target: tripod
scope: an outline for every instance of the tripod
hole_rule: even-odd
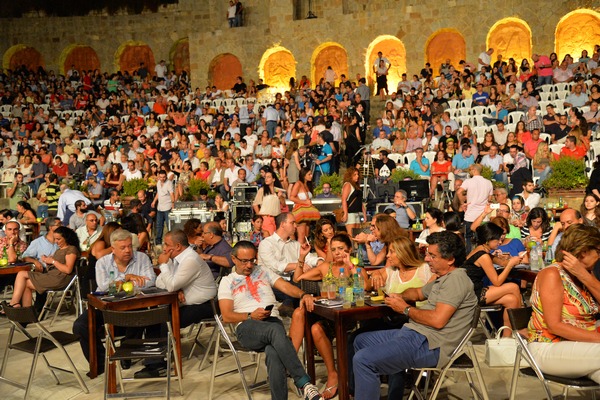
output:
[[[374,164],[370,152],[365,152],[361,161],[361,173],[363,177],[363,203],[367,203],[370,194],[374,198],[376,197],[374,193],[371,189],[367,179],[375,177],[374,168]]]

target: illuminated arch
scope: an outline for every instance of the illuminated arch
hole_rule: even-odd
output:
[[[66,47],[61,53],[59,63],[60,73],[65,74],[73,64],[78,71],[100,69],[101,65],[99,58],[95,50],[89,46],[77,44],[73,44]]]
[[[503,57],[503,61],[508,61],[509,58],[514,58],[517,66],[519,66],[522,59],[526,58],[531,60],[532,50],[532,37],[531,30],[527,22],[521,19],[513,17],[507,17],[496,22],[489,30],[486,41],[486,48],[493,48],[494,52],[492,59],[492,65],[496,60],[497,55],[501,54]]]
[[[240,60],[235,55],[228,53],[216,55],[210,63],[208,81],[219,89],[224,90],[230,89],[235,85],[237,76],[242,76],[242,66]]]
[[[23,65],[30,70],[35,70],[39,67],[45,67],[45,62],[40,52],[34,48],[23,44],[19,44],[11,47],[6,51],[3,57],[3,68],[13,70]]]
[[[171,49],[169,56],[170,64],[175,71],[179,75],[184,69],[189,75],[190,69],[190,61],[189,42],[189,38],[182,38],[175,43]]]
[[[582,50],[587,50],[590,57],[592,56],[594,45],[600,43],[600,13],[592,10],[584,9],[580,9],[571,12],[562,17],[557,25],[555,33],[555,51],[560,61],[567,54],[571,55],[576,62],[579,58]]]
[[[379,51],[389,60],[392,65],[388,73],[387,82],[390,93],[395,92],[398,84],[401,80],[401,75],[406,72],[406,50],[403,42],[394,36],[388,35],[381,35],[371,42],[367,49],[365,64],[365,76],[368,77],[368,83],[375,85],[376,78],[372,68]]]
[[[344,74],[348,77],[348,70],[347,53],[343,46],[334,42],[325,42],[318,46],[314,51],[311,58],[311,76],[312,82],[317,83],[324,74],[328,66],[331,66],[338,76],[338,78],[335,83],[336,85],[340,82],[339,77]]]
[[[438,75],[441,64],[450,59],[452,65],[458,68],[459,62],[466,59],[466,43],[464,37],[458,30],[451,28],[444,28],[433,33],[428,39],[425,45],[426,62],[429,62],[435,74]]]
[[[275,45],[264,52],[259,65],[259,76],[263,81],[264,83],[277,90],[282,91],[289,89],[289,81],[291,77],[295,78],[296,72],[296,62],[292,53],[287,49],[279,45]]]
[[[115,71],[127,71],[131,74],[138,69],[141,62],[144,62],[150,74],[153,74],[156,62],[153,52],[146,43],[137,41],[128,41],[121,44],[115,53],[114,62]]]

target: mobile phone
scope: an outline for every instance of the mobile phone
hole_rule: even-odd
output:
[[[272,304],[265,307],[266,312],[267,311],[272,311],[272,310],[274,307],[274,305]]]
[[[498,210],[500,208],[500,204],[498,203],[494,203],[490,204],[490,209],[494,210]]]
[[[389,295],[387,291],[386,290],[382,290],[382,292],[384,295],[384,297],[389,297]]]

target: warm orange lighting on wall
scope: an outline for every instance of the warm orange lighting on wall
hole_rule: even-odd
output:
[[[311,78],[314,85],[323,77],[328,66],[331,66],[339,78],[344,73],[348,79],[349,78],[347,57],[347,52],[340,44],[333,42],[326,42],[318,46],[314,51],[311,58]],[[335,83],[336,87],[339,83],[340,79],[336,79]]]
[[[221,90],[227,90],[232,88],[235,84],[238,76],[243,76],[241,63],[235,55],[228,53],[217,55],[211,62],[209,68],[209,83]]]
[[[374,90],[376,90],[376,77],[373,71],[373,63],[377,57],[377,53],[381,51],[384,57],[388,59],[392,65],[388,73],[387,81],[389,93],[395,92],[398,84],[401,80],[401,75],[406,72],[406,52],[404,44],[397,37],[389,35],[382,35],[372,41],[367,50],[365,64],[365,76],[368,77],[368,84],[374,85]]]
[[[444,28],[433,33],[428,39],[425,48],[426,62],[429,62],[436,76],[439,75],[440,65],[450,59],[452,65],[458,70],[460,60],[465,60],[466,56],[466,45],[465,40],[461,33],[455,29],[449,28]]]
[[[289,81],[291,77],[296,77],[296,62],[294,57],[288,49],[279,45],[275,45],[263,53],[259,66],[259,76],[265,84],[282,92],[289,89]]]
[[[582,50],[588,50],[588,57],[592,57],[594,45],[600,43],[600,13],[592,10],[584,9],[580,9],[569,13],[562,17],[557,25],[555,33],[555,51],[560,61],[566,54],[570,54],[574,59],[576,63],[581,55]]]
[[[486,44],[486,48],[493,48],[494,52],[492,55],[492,65],[496,61],[499,54],[503,56],[503,61],[508,63],[508,59],[512,57],[515,61],[518,68],[521,62],[525,58],[531,60],[532,50],[532,39],[531,30],[527,22],[521,19],[513,17],[507,17],[496,22],[490,29],[487,36]]]

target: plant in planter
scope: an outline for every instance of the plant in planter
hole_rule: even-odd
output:
[[[505,183],[499,181],[493,180],[494,173],[492,169],[488,166],[483,166],[482,164],[482,169],[481,176],[491,181],[494,189],[499,188],[504,188],[506,187]]]
[[[585,190],[585,189],[589,182],[585,169],[586,169],[585,163],[583,160],[579,160],[569,157],[560,157],[559,159],[551,162],[552,172],[542,184],[542,187],[549,191],[562,191]]]
[[[147,181],[143,179],[138,178],[130,180],[125,180],[123,183],[123,190],[122,197],[125,198],[132,197],[136,197],[137,193],[141,190],[148,191],[149,186]]]
[[[341,195],[343,183],[343,178],[335,173],[331,175],[322,175],[319,183],[318,187],[314,189],[315,194],[320,194],[323,192],[322,189],[324,183],[329,183],[331,187],[331,192],[336,195]]]
[[[419,179],[422,177],[420,175],[413,171],[408,169],[400,168],[396,168],[392,173],[391,178],[390,178],[392,182],[397,183],[401,181],[410,180],[414,180]]]
[[[185,190],[184,195],[180,200],[197,200],[199,196],[202,189],[205,189],[208,193],[208,198],[213,198],[216,196],[216,192],[211,189],[209,184],[205,181],[200,179],[195,179],[191,178]]]

